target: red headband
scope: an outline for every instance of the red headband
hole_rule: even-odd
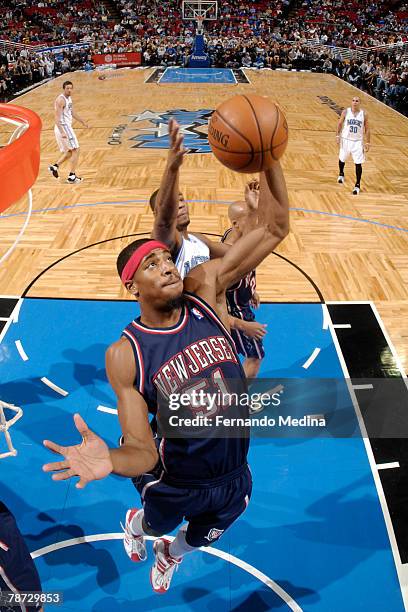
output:
[[[170,249],[165,244],[159,241],[154,240],[150,240],[143,244],[137,249],[133,253],[123,269],[121,276],[122,283],[126,285],[126,282],[131,281],[139,266],[143,259],[153,250],[158,248],[163,249],[168,251]]]

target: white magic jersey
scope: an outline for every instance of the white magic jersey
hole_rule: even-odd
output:
[[[61,125],[72,126],[72,106],[73,106],[71,97],[67,97],[63,94],[60,94],[55,101],[55,109],[57,101],[62,97],[65,103],[65,104],[61,112]]]
[[[350,108],[347,108],[346,115],[343,125],[341,137],[347,140],[356,141],[362,141],[364,133],[364,111],[360,110],[355,116]]]
[[[56,125],[54,127],[54,133],[59,148],[61,152],[65,152],[79,148],[78,140],[72,126],[72,105],[73,107],[71,97],[67,97],[63,94],[60,94],[55,101],[55,108],[58,100],[62,97],[65,104],[61,112],[61,128]],[[61,129],[65,136],[64,138],[61,132]]]
[[[188,234],[188,239],[184,238],[180,249],[176,258],[175,264],[183,280],[189,272],[189,271],[198,265],[207,261],[210,259],[210,254],[209,249],[205,243],[194,235]]]

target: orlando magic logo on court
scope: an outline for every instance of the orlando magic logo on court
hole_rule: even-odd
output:
[[[132,119],[132,124],[142,122],[147,123],[148,127],[136,127],[137,134],[129,139],[134,142],[132,148],[169,149],[169,122],[172,117],[182,126],[180,131],[184,137],[184,145],[188,150],[189,154],[196,153],[210,153],[207,131],[208,120],[214,110],[210,109],[202,109],[195,111],[190,111],[178,109],[161,112],[156,112],[148,110],[138,114],[130,115]]]

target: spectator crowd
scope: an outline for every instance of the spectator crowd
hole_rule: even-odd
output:
[[[394,8],[385,0],[297,0],[253,1],[228,0],[218,3],[219,13],[217,20],[205,22],[205,40],[214,67],[308,70],[335,74],[406,114],[408,110],[408,44],[403,48],[408,39],[408,4],[394,2]],[[47,78],[66,72],[92,66],[92,53],[141,52],[143,66],[187,65],[194,43],[195,22],[182,19],[181,2],[177,0],[148,2],[144,0],[117,0],[107,6],[92,0],[0,0],[0,100],[10,98],[13,94]],[[88,46],[59,53],[36,52],[35,47],[80,43]],[[13,44],[2,47],[1,40],[6,40]],[[374,48],[391,44],[395,46],[382,49]]]

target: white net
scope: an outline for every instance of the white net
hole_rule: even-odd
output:
[[[12,143],[24,133],[29,127],[29,123],[6,117],[0,115],[0,147],[4,147]]]
[[[11,426],[15,424],[23,415],[23,410],[19,407],[5,402],[0,400],[0,433],[4,433],[8,451],[0,453],[0,459],[11,456],[17,456],[17,450],[14,448],[9,430]],[[7,419],[4,411],[5,409],[15,414],[11,418]]]
[[[196,17],[197,25],[196,33],[201,36],[204,32],[204,17],[198,17],[200,16]]]

